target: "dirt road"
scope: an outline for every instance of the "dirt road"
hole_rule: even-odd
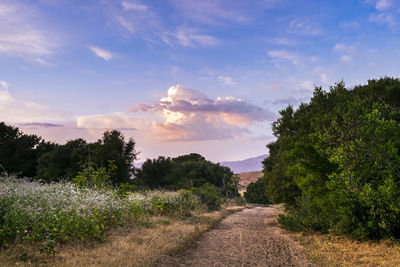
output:
[[[195,244],[181,254],[166,257],[160,262],[158,266],[235,266],[314,266],[307,261],[301,251],[301,247],[288,236],[285,231],[279,228],[276,221],[278,210],[271,207],[257,207],[250,209],[246,209],[231,215],[226,218],[212,230],[208,232]]]

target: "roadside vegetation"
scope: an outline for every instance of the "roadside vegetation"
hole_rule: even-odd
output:
[[[152,256],[145,253],[140,257],[146,264],[152,262],[151,257],[158,257],[179,247],[202,231],[207,230],[226,213],[226,209],[213,219],[202,221],[203,214],[220,209],[224,202],[235,203],[234,199],[238,196],[238,178],[230,169],[208,161],[202,156],[198,154],[185,155],[174,158],[160,158],[146,161],[141,169],[134,169],[133,163],[137,156],[134,139],[125,140],[124,136],[117,130],[105,131],[101,139],[92,143],[79,139],[71,140],[63,145],[47,142],[35,135],[27,135],[16,128],[0,122],[0,255],[5,258],[8,264],[20,261],[30,264],[32,260],[29,255],[35,255],[34,259],[38,260],[38,252],[42,255],[41,259],[47,261],[53,255],[58,255],[75,244],[80,247],[93,242],[100,244],[113,238],[113,232],[129,232],[135,229],[139,235],[149,233],[139,229],[168,228],[183,224],[189,230],[178,235],[183,238],[169,246],[164,239],[165,249],[161,249]],[[155,246],[149,239],[145,244]],[[17,252],[22,247],[26,250]],[[146,237],[137,236],[138,239]]]
[[[80,188],[68,182],[63,182],[48,184],[43,184],[13,177],[0,177],[0,203],[1,209],[0,240],[2,246],[7,247],[16,242],[23,241],[42,241],[40,251],[48,253],[57,253],[54,249],[56,243],[64,243],[68,241],[85,240],[93,240],[104,241],[108,230],[115,226],[125,226],[133,222],[140,225],[147,224],[150,216],[159,216],[184,217],[188,216],[196,209],[200,208],[200,201],[191,191],[185,190],[174,192],[161,191],[133,192],[121,197],[116,190],[106,189],[101,190],[89,188]]]
[[[264,176],[262,180],[265,185],[265,195],[272,203],[285,203],[286,213],[279,217],[280,224],[288,230],[343,234],[357,240],[400,240],[400,79],[384,78],[379,80],[371,80],[366,84],[347,89],[343,81],[331,87],[328,93],[317,87],[310,102],[301,104],[296,110],[289,106],[280,112],[280,117],[273,124],[273,132],[278,140],[268,145],[270,156],[264,160]]]

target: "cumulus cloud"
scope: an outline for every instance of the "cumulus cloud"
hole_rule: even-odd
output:
[[[89,49],[97,56],[104,59],[104,60],[109,61],[113,58],[113,57],[112,53],[104,49],[94,46],[88,46],[88,50]]]
[[[32,7],[9,1],[2,1],[0,4],[0,53],[22,56],[34,60],[41,59],[41,57],[51,54],[52,50],[58,45],[53,41],[56,39],[54,33],[49,33],[42,29],[38,22],[40,17],[37,12]],[[52,35],[52,38],[47,38]]]
[[[209,98],[203,93],[177,85],[169,88],[167,96],[162,98],[157,102],[151,105],[142,103],[137,105],[132,111],[152,112],[159,114],[161,118],[161,122],[153,121],[152,125],[153,133],[161,137],[166,140],[173,141],[181,140],[182,141],[224,139],[232,138],[251,133],[245,126],[251,125],[257,121],[273,120],[276,115],[260,107],[234,97],[219,97],[214,100]]]

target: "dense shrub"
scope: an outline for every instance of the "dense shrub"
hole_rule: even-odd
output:
[[[251,182],[247,187],[245,193],[244,191],[244,196],[247,202],[249,203],[264,204],[264,205],[269,204],[269,200],[266,196],[266,180],[264,179],[259,179],[255,182]]]
[[[346,234],[356,239],[380,239],[385,238],[400,239],[400,79],[383,78],[379,80],[369,80],[368,84],[349,89],[342,83],[337,84],[326,93],[320,88],[316,88],[310,103],[302,104],[295,110],[290,106],[280,112],[281,116],[273,125],[273,132],[277,138],[276,142],[269,144],[270,156],[264,162],[264,178],[267,182],[267,197],[274,202],[285,202],[288,214],[280,216],[281,224],[292,229],[311,229],[323,232],[330,230]]]
[[[222,195],[220,190],[215,186],[211,184],[207,183],[200,187],[194,188],[192,188],[193,193],[198,196],[201,202],[206,205],[209,210],[216,210],[220,208],[222,201]]]
[[[229,168],[208,161],[202,156],[196,153],[191,153],[191,154],[179,156],[174,158],[166,158],[161,156],[156,159],[151,160],[149,159],[143,164],[141,169],[137,170],[134,181],[140,187],[147,187],[151,189],[161,188],[174,189],[189,189],[193,187],[199,187],[206,183],[211,184],[219,188],[226,196],[233,197],[238,195],[238,179]]]

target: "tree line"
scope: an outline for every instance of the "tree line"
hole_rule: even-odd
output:
[[[317,86],[309,103],[303,103],[295,110],[291,105],[280,112],[280,116],[273,124],[273,132],[277,140],[267,145],[270,156],[263,161],[263,179],[265,197],[273,203],[286,203],[287,214],[279,217],[280,223],[291,230],[311,229],[322,232],[334,231],[345,234],[357,239],[400,239],[400,79],[382,78],[378,80],[369,80],[367,84],[348,88],[341,82],[331,87],[328,93]]]
[[[171,158],[161,156],[155,159],[149,159],[143,164],[141,169],[135,169],[133,164],[136,159],[138,153],[135,149],[135,141],[131,138],[127,140],[119,130],[106,130],[101,138],[92,144],[80,138],[68,141],[63,145],[45,141],[39,136],[25,134],[16,127],[10,126],[0,121],[0,172],[6,172],[14,174],[20,177],[27,177],[45,182],[58,182],[62,180],[71,181],[81,186],[100,186],[109,185],[117,187],[144,189],[169,189],[173,190],[199,188],[196,192],[211,193],[210,199],[220,194],[229,197],[238,196],[238,179],[229,168],[208,161],[201,155],[194,153]]]
[[[119,130],[109,130],[105,131],[101,139],[93,143],[89,143],[80,138],[69,141],[62,145],[46,141],[39,136],[25,134],[16,127],[7,125],[3,122],[0,122],[0,164],[3,168],[0,172],[4,171],[15,174],[19,177],[27,177],[46,182],[57,182],[61,180],[70,180],[75,177],[85,168],[89,165],[95,168],[104,168],[108,169],[113,168],[110,179],[113,185],[129,182],[134,173],[133,161],[136,159],[137,153],[135,149],[135,141],[132,139],[126,140]]]

